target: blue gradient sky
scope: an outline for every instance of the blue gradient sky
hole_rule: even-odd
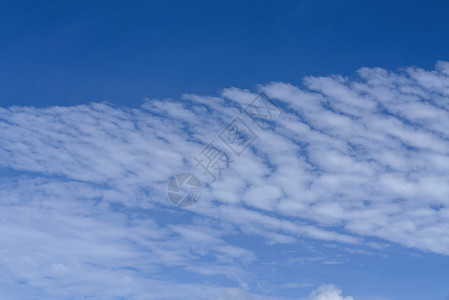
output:
[[[304,75],[327,75],[333,73],[348,75],[360,67],[383,67],[391,69],[413,65],[430,68],[439,60],[448,60],[449,50],[448,20],[449,4],[445,1],[320,1],[309,1],[264,1],[134,1],[128,2],[116,1],[0,1],[0,88],[4,105],[22,105],[73,104],[82,102],[108,100],[121,103],[139,103],[143,97],[176,97],[183,93],[214,94],[221,88],[231,86],[249,88],[272,81],[282,81],[300,84]]]

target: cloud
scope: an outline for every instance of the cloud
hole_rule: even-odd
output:
[[[208,275],[219,275],[235,279],[245,273],[241,267],[254,259],[253,252],[231,244],[220,238],[225,232],[220,228],[210,223],[192,223],[187,226],[161,225],[158,218],[145,211],[131,213],[115,208],[108,203],[99,202],[98,198],[104,196],[96,188],[84,183],[60,181],[53,179],[33,179],[23,178],[16,181],[12,180],[1,182],[2,191],[8,191],[0,195],[2,206],[0,213],[0,237],[1,251],[0,268],[4,271],[0,276],[0,285],[5,287],[0,294],[4,299],[23,299],[32,297],[36,299],[51,299],[91,297],[98,299],[110,299],[114,297],[123,297],[129,299],[188,299],[192,297],[199,299],[217,298],[225,288],[218,286],[200,284],[193,280],[177,282],[174,277],[157,275],[177,268],[182,273],[203,274],[202,270],[209,270]],[[14,286],[13,291],[5,288]],[[170,211],[163,216],[170,217]],[[212,273],[211,264],[215,267]]]
[[[441,253],[448,253],[447,236],[440,234],[448,229],[447,197],[449,192],[447,167],[448,135],[444,129],[447,125],[448,109],[444,102],[448,95],[447,86],[449,77],[443,70],[447,70],[447,63],[439,62],[436,71],[429,72],[411,67],[401,74],[379,69],[362,69],[358,72],[360,79],[349,79],[337,76],[308,78],[304,81],[309,90],[301,90],[288,84],[274,83],[262,88],[269,96],[281,99],[289,112],[295,112],[284,124],[283,134],[296,141],[314,172],[303,200],[281,201],[280,208],[286,214],[311,218],[325,225],[345,224],[345,228],[360,235],[373,235],[409,246]],[[434,86],[429,83],[434,80],[440,84]],[[309,203],[299,206],[298,202]]]
[[[333,285],[322,285],[312,292],[305,300],[354,300],[354,298],[350,296],[346,296],[346,297],[342,296],[342,291],[337,287]]]
[[[156,291],[152,298],[180,297],[170,286],[176,285],[182,295],[195,295],[195,299],[220,296],[227,287],[237,284],[250,290],[255,281],[249,267],[260,259],[261,247],[284,246],[311,240],[335,244],[358,254],[382,251],[385,243],[394,243],[436,253],[449,254],[449,134],[449,63],[439,62],[435,70],[427,71],[415,67],[392,71],[376,68],[362,68],[351,79],[336,75],[324,77],[306,77],[302,88],[286,83],[275,82],[259,87],[284,113],[263,130],[243,112],[243,108],[256,97],[257,93],[235,88],[224,89],[219,96],[184,95],[181,99],[147,99],[138,107],[120,106],[105,102],[63,107],[18,107],[0,108],[0,163],[2,170],[0,201],[0,264],[5,271],[0,277],[0,284],[27,285],[23,292],[49,299],[76,293],[106,298],[111,295],[149,299],[148,290]],[[179,172],[193,172],[203,183],[203,196],[195,206],[185,209],[174,208],[167,199],[166,188],[169,180]],[[257,134],[257,140],[239,156],[235,155],[218,136],[237,116]],[[193,160],[211,141],[226,151],[233,162],[215,182]],[[98,284],[98,278],[109,278],[110,292]],[[222,276],[213,284],[204,284],[206,276]],[[322,258],[327,263],[346,262],[344,258]]]
[[[254,298],[247,292],[243,290],[235,288],[227,288],[225,292],[225,296],[224,296],[218,299],[221,300],[253,300]]]

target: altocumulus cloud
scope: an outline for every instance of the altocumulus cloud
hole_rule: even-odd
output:
[[[306,77],[302,88],[275,82],[260,87],[285,113],[265,132],[245,118],[260,138],[240,157],[232,157],[235,161],[214,184],[207,184],[200,202],[188,210],[179,210],[169,205],[165,192],[167,182],[178,172],[196,171],[201,181],[208,182],[192,159],[237,116],[245,119],[242,108],[256,97],[256,93],[236,88],[224,89],[219,96],[183,95],[182,99],[148,99],[138,108],[101,103],[64,107],[13,107],[0,109],[0,163],[8,173],[0,183],[0,242],[2,246],[0,284],[6,286],[22,285],[19,295],[7,288],[1,290],[4,296],[42,295],[42,299],[67,295],[94,295],[98,299],[114,296],[163,299],[177,298],[216,299],[227,293],[246,293],[248,273],[245,267],[259,260],[257,250],[249,244],[237,244],[230,236],[251,236],[263,238],[268,245],[292,244],[304,238],[350,245],[373,245],[372,238],[436,253],[449,254],[449,184],[449,134],[449,63],[439,62],[432,72],[413,67],[394,72],[378,68],[361,68],[352,79],[340,76]],[[161,276],[174,269],[194,276],[220,275],[237,284],[242,290],[226,290],[226,283],[213,285]],[[318,290],[332,296],[311,296],[311,299],[343,299],[334,287],[326,286]]]

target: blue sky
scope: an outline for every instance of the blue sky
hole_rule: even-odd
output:
[[[301,84],[302,76],[336,74],[350,75],[360,67],[384,67],[393,69],[413,65],[430,68],[439,60],[446,60],[449,38],[446,33],[449,23],[446,17],[449,7],[446,1],[285,1],[280,5],[275,1],[244,2],[196,1],[134,1],[125,5],[119,1],[49,1],[45,2],[23,1],[2,1],[0,13],[1,42],[0,53],[2,102],[8,105],[78,104],[91,101],[108,100],[117,103],[139,103],[143,97],[178,97],[181,93],[213,94],[225,87],[253,88],[257,84],[279,81]]]
[[[449,134],[449,19],[449,4],[442,1],[415,2],[411,1],[291,1],[225,2],[212,1],[56,2],[1,1],[0,5],[0,192],[0,299],[255,299],[356,300],[439,299],[449,298]],[[195,205],[185,208],[174,206],[167,197],[167,184],[176,174],[191,171],[203,184],[201,199]],[[195,161],[211,141],[232,162],[212,179]],[[238,154],[229,148],[230,124],[236,124],[254,139]],[[263,126],[253,119],[256,106],[275,112]]]

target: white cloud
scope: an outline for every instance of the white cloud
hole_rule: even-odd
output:
[[[354,298],[350,296],[348,296],[344,297],[341,290],[337,287],[333,285],[322,285],[312,292],[305,300],[354,300]]]
[[[0,181],[0,241],[2,245],[0,264],[6,272],[0,275],[0,282],[25,282],[45,295],[77,290],[86,295],[103,295],[95,286],[95,276],[108,278],[121,296],[133,292],[117,283],[130,280],[137,296],[148,297],[145,285],[162,287],[160,293],[170,293],[170,279],[154,279],[164,267],[172,267],[197,274],[221,274],[243,285],[249,276],[242,266],[257,261],[259,249],[234,241],[230,236],[262,236],[268,245],[296,243],[300,239],[308,238],[335,243],[346,243],[342,248],[367,246],[359,253],[371,253],[382,249],[371,238],[381,239],[426,251],[449,254],[449,120],[449,63],[440,62],[432,72],[412,67],[397,73],[374,67],[359,69],[357,79],[335,76],[306,78],[303,89],[284,83],[270,83],[260,88],[282,108],[284,113],[269,130],[261,131],[240,109],[253,100],[256,94],[236,88],[224,89],[220,97],[184,95],[182,100],[146,100],[142,106],[133,108],[102,103],[64,107],[35,108],[31,107],[0,108],[0,165],[14,174]],[[196,168],[193,159],[211,139],[224,148],[217,136],[235,116],[241,117],[258,135],[256,142],[241,157],[231,156],[235,161],[214,184]],[[169,205],[165,191],[167,183],[174,174],[194,171],[205,185],[202,199],[193,208],[178,210]],[[208,285],[207,289],[215,298],[222,294],[224,287]],[[180,290],[191,288],[194,295],[205,286],[197,284],[180,285]],[[95,275],[87,279],[79,275],[87,272]],[[54,286],[66,286],[66,291],[58,290]],[[151,275],[142,279],[141,272]]]

